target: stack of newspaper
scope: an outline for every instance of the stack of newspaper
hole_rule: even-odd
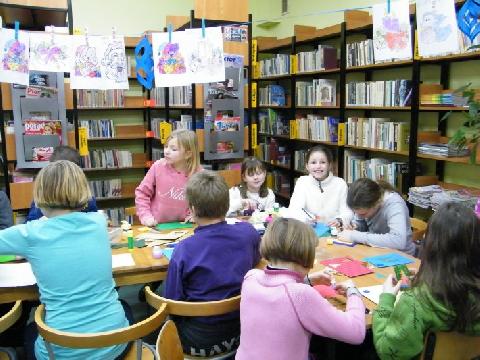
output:
[[[438,185],[428,185],[430,186],[416,187],[410,187],[408,195],[408,202],[416,206],[427,209],[428,208],[435,210],[442,204],[446,202],[454,202],[461,203],[470,208],[474,209],[477,199],[477,197],[464,190],[448,190],[444,189]]]

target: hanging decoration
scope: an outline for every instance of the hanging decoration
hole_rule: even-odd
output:
[[[30,70],[56,72],[69,72],[71,67],[72,55],[70,46],[71,40],[70,36],[54,34],[54,30],[50,28],[50,33],[34,32],[30,33],[30,53],[29,58]]]
[[[18,25],[16,30],[2,28],[0,34],[0,55],[1,61],[0,82],[13,83],[29,86],[29,65],[28,61],[29,47],[29,33],[18,30]]]
[[[152,47],[146,36],[144,36],[135,48],[136,71],[136,75],[137,79],[141,85],[150,90],[153,86],[154,72],[153,68],[154,66],[153,58]]]
[[[480,32],[480,0],[467,0],[459,11],[457,16],[458,26],[463,33],[473,42],[474,40]]]

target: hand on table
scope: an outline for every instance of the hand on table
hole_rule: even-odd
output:
[[[332,282],[333,278],[333,277],[328,271],[324,270],[323,271],[319,271],[311,273],[308,274],[308,277],[312,286],[319,285],[325,285],[330,286]]]
[[[253,211],[257,209],[257,205],[258,205],[257,201],[256,201],[252,199],[243,199],[242,198],[241,203],[244,209],[248,210]]]
[[[402,283],[403,282],[395,280],[392,274],[389,274],[383,285],[383,293],[388,293],[392,294],[396,296],[399,291],[402,284]]]
[[[336,290],[338,294],[345,296],[348,288],[354,288],[356,287],[355,283],[351,280],[350,279],[336,285]]]

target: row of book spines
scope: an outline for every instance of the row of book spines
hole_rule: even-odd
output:
[[[124,106],[125,100],[125,95],[124,90],[77,90],[77,103],[78,107],[119,107]]]
[[[89,185],[93,196],[97,198],[122,197],[122,179],[110,179],[108,180],[99,180],[89,181]]]
[[[130,167],[133,165],[132,158],[132,152],[127,150],[109,149],[98,149],[89,151],[89,155],[83,157],[83,163],[85,169],[99,168],[107,168]]]

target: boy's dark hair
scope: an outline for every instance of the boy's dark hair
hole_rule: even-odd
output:
[[[350,185],[347,195],[347,205],[352,209],[368,209],[372,208],[379,202],[383,195],[385,191],[396,192],[396,190],[388,183],[384,181],[374,181],[368,178],[359,178]]]
[[[60,160],[67,160],[72,162],[81,167],[81,158],[77,150],[71,147],[65,145],[62,145],[55,147],[53,153],[48,161],[52,162]]]
[[[194,174],[188,180],[186,188],[186,196],[189,207],[194,208],[195,216],[203,218],[224,218],[229,208],[229,189],[223,177],[217,173],[213,171],[204,170]]]
[[[245,174],[250,176],[254,175],[258,170],[266,172],[266,168],[264,164],[260,160],[255,157],[248,157],[243,160],[241,167],[241,182],[239,186],[240,193],[242,198],[244,199],[248,198],[247,193],[248,188],[246,183],[243,178]],[[267,185],[265,180],[260,188],[259,193],[259,197],[263,198],[268,196],[268,190]]]
[[[420,268],[412,284],[413,288],[418,291],[423,299],[423,304],[428,304],[431,300],[430,296],[441,303],[452,312],[445,321],[449,324],[452,330],[463,332],[480,322],[480,220],[472,210],[461,204],[449,202],[440,206],[430,219],[427,228],[422,251]]]

